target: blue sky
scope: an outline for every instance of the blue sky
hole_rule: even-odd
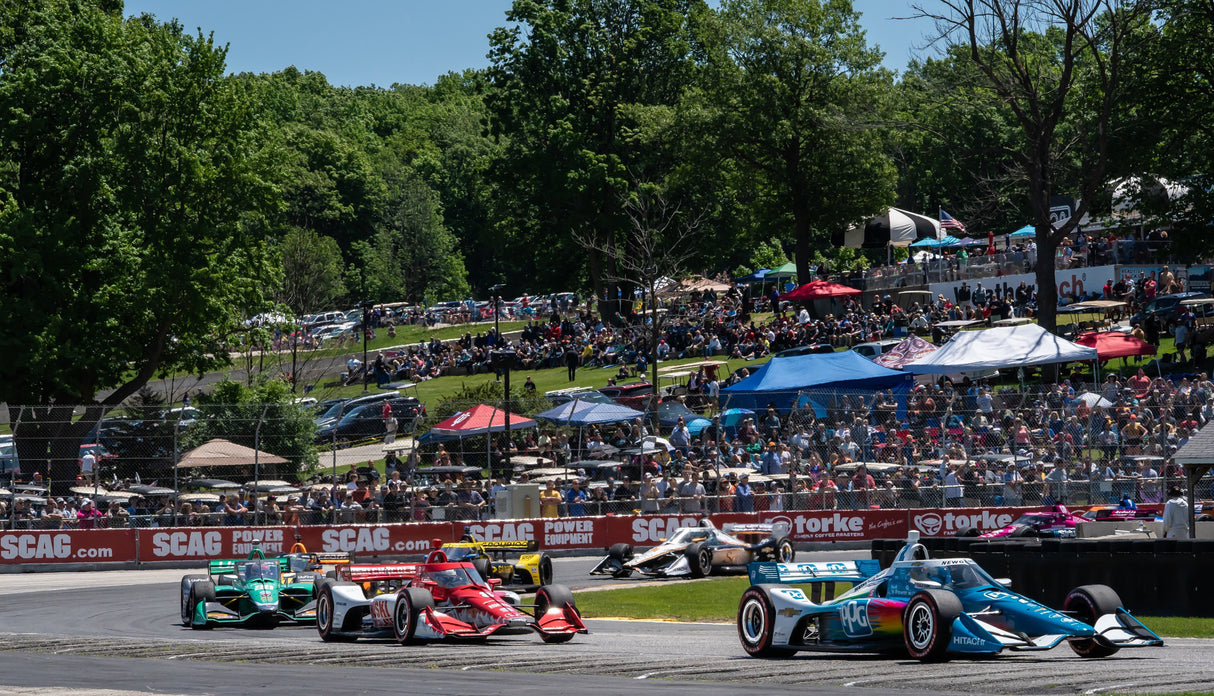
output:
[[[218,44],[229,43],[228,68],[234,72],[273,72],[289,66],[321,72],[335,85],[431,84],[443,73],[487,66],[488,34],[502,24],[511,0],[252,0],[126,0],[126,14],[149,12],[166,21],[175,17],[191,32],[200,26],[205,33],[213,32]],[[853,0],[871,43],[876,43],[886,52],[885,66],[899,72],[924,44],[924,34],[932,28],[921,21],[898,21],[891,18],[908,16],[910,0]]]

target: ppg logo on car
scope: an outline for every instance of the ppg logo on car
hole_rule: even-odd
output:
[[[839,616],[845,633],[850,637],[861,637],[871,635],[872,629],[867,610],[868,600],[857,600],[844,603],[840,608]]]

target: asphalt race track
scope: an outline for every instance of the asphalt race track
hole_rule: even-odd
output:
[[[894,690],[902,694],[982,693],[1008,694],[1209,692],[1214,680],[1214,640],[1170,639],[1167,647],[1126,650],[1107,660],[1082,660],[1064,646],[1049,651],[927,665],[896,657],[803,653],[787,661],[752,660],[741,651],[733,625],[588,620],[592,633],[561,645],[544,645],[537,637],[513,636],[480,643],[441,643],[406,648],[391,642],[323,644],[312,627],[283,626],[273,630],[218,629],[199,633],[179,626],[178,582],[183,570],[0,575],[0,696],[73,692],[119,696],[133,693],[214,694],[382,693],[389,690],[419,694],[514,693],[554,694],[631,692],[700,695],[751,693],[791,694],[882,693]],[[603,583],[583,575],[597,559],[556,559],[556,580],[578,588]]]

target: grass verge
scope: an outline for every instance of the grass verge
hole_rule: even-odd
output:
[[[577,592],[576,599],[579,609],[586,618],[619,618],[732,623],[735,619],[739,599],[750,583],[747,577],[729,577],[687,582],[667,582],[631,588]],[[1137,617],[1149,628],[1163,637],[1214,638],[1214,618],[1174,617]]]

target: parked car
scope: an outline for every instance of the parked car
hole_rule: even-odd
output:
[[[790,357],[813,354],[826,354],[835,352],[835,348],[831,344],[825,343],[818,343],[804,346],[800,346],[778,352],[772,357]]]
[[[679,418],[683,418],[692,437],[698,436],[703,429],[711,424],[711,420],[705,418],[678,401],[664,401],[657,406],[658,419],[663,432],[668,432],[676,426]],[[646,422],[650,422],[652,418],[651,412],[646,415]]]
[[[615,400],[599,391],[583,387],[551,391],[545,393],[545,397],[549,399],[553,406],[557,406],[575,400],[594,403],[613,404],[617,403]]]
[[[642,411],[646,410],[653,397],[653,385],[646,381],[619,385],[611,385],[600,388],[599,392],[609,397],[619,404]]]
[[[1175,294],[1159,296],[1150,302],[1136,315],[1132,317],[1131,322],[1144,322],[1150,317],[1154,316],[1162,327],[1169,330],[1175,325],[1184,301],[1208,298],[1209,294],[1197,292],[1187,292]],[[1195,316],[1214,316],[1214,305],[1202,304],[1192,305]]]
[[[853,350],[864,357],[871,360],[887,352],[902,342],[901,339],[886,339],[881,341],[862,343],[854,346]]]
[[[337,421],[354,408],[365,404],[372,403],[382,404],[384,399],[392,400],[401,397],[400,392],[393,390],[380,392],[352,398],[341,398],[329,400],[320,403],[314,411],[315,415],[314,420],[318,428],[323,428]]]

